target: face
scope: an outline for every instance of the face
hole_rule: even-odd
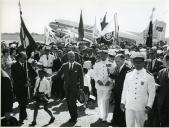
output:
[[[164,56],[163,61],[163,63],[165,67],[169,66],[169,61],[166,61],[166,56]]]
[[[20,62],[23,63],[27,62],[26,61],[26,55],[22,54],[20,58]]]
[[[140,70],[144,67],[144,63],[145,63],[143,59],[138,58],[134,58],[136,59],[133,59],[133,63],[136,69],[136,70]]]
[[[115,57],[115,61],[117,66],[120,67],[123,65],[125,60],[123,59],[119,56],[117,57]]]
[[[68,59],[70,63],[73,63],[75,60],[75,54],[73,52],[69,52],[68,55]]]
[[[104,61],[107,59],[108,55],[107,53],[101,52],[100,55],[101,60]]]
[[[45,76],[44,72],[39,71],[41,72],[39,72],[39,77],[42,78]]]
[[[115,56],[109,55],[109,60],[113,62],[115,60]]]

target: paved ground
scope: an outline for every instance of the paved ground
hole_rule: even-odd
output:
[[[41,127],[45,126],[52,127],[74,127],[72,126],[79,127],[107,127],[110,125],[101,122],[101,121],[98,120],[99,115],[98,108],[96,103],[89,104],[89,108],[88,108],[85,110],[83,109],[79,103],[77,103],[78,107],[78,120],[76,124],[74,124],[74,125],[67,122],[70,118],[66,103],[66,100],[61,101],[57,101],[52,99],[50,99],[49,105],[49,109],[51,110],[53,114],[56,119],[55,119],[54,123],[50,124],[48,124],[48,123],[50,119],[49,115],[44,111],[42,107],[39,110],[37,119],[37,123],[36,127]],[[23,122],[25,123],[21,126],[24,127],[28,127],[31,122],[33,118],[33,109],[34,103],[32,102],[27,106],[28,119]],[[19,115],[18,114],[18,105],[16,101],[14,104],[14,115],[18,120]],[[109,121],[110,119],[112,114],[109,114]]]

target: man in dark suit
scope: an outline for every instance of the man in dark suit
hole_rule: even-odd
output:
[[[67,99],[67,102],[68,108],[71,118],[69,121],[70,122],[76,123],[78,115],[77,112],[77,107],[76,102],[79,89],[83,89],[84,82],[83,79],[83,75],[82,66],[78,63],[75,60],[75,55],[73,51],[69,51],[67,55],[68,59],[68,62],[63,64],[62,66],[56,74],[57,75],[52,76],[52,80],[53,80],[58,76],[64,75],[64,83],[65,95]]]
[[[27,56],[26,55],[24,52],[20,52],[17,57],[17,62],[12,65],[11,68],[11,72],[13,81],[13,85],[14,93],[19,104],[19,110],[20,108],[19,117],[19,123],[22,124],[23,122],[27,117],[26,106],[28,101],[27,96],[28,98],[28,86],[30,86],[29,81],[28,83],[28,78],[31,82],[32,81],[34,80],[32,79],[36,77],[36,73],[33,68],[32,68],[30,64],[27,63],[28,71],[28,76],[27,78],[26,65],[26,60]]]
[[[165,55],[163,60],[164,62],[164,64],[166,68],[163,69],[159,71],[158,76],[158,82],[160,86],[159,89],[157,101],[159,116],[160,122],[160,126],[163,127],[169,127],[169,55]]]
[[[64,97],[63,81],[63,80],[62,76],[60,76],[58,77],[53,81],[52,86],[52,93],[51,91],[52,95],[53,96],[57,98],[63,99]],[[56,54],[56,59],[53,61],[52,72],[57,72],[60,68],[62,65],[61,59],[63,55],[63,52],[60,50],[59,50],[56,52],[57,56]]]
[[[114,86],[112,94],[114,95],[115,105],[113,116],[112,125],[115,126],[120,126],[125,127],[126,125],[125,118],[125,114],[120,108],[121,98],[123,87],[123,85],[126,74],[130,69],[127,65],[126,67],[125,60],[125,58],[123,54],[118,54],[117,56],[116,54],[115,60],[116,64],[115,71],[111,74],[108,76],[111,78],[115,81],[115,86]]]

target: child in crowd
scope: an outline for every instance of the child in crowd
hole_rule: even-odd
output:
[[[38,77],[35,84],[34,93],[35,101],[34,114],[32,124],[31,122],[30,126],[35,126],[36,124],[36,120],[38,112],[39,106],[42,104],[44,106],[44,110],[49,114],[51,118],[49,122],[49,123],[53,123],[55,119],[55,118],[52,113],[48,108],[48,96],[47,96],[50,90],[50,84],[46,77],[45,78],[46,72],[44,70],[40,70],[38,71],[39,79]]]
[[[91,79],[89,75],[86,73],[88,73],[88,69],[87,68],[83,68],[84,78],[84,86],[85,100],[84,105],[85,109],[87,106],[87,102],[88,102],[91,90],[91,82],[90,84]]]

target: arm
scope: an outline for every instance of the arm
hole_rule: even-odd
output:
[[[62,75],[63,73],[64,65],[62,65],[62,67],[57,71],[59,72],[53,73],[55,74],[51,76],[52,81],[57,78],[57,77]]]
[[[152,107],[154,100],[156,92],[155,83],[155,81],[153,77],[150,77],[148,81],[148,91],[147,89],[148,93],[148,99],[147,106],[151,108],[152,108]]]
[[[80,64],[79,68],[79,72],[80,82],[80,89],[83,89],[84,84],[84,80],[82,67]]]
[[[127,79],[128,75],[126,73],[126,76],[124,82],[122,94],[121,99],[121,104],[124,104],[125,106],[126,102],[126,93],[129,85],[128,84],[128,80]]]

